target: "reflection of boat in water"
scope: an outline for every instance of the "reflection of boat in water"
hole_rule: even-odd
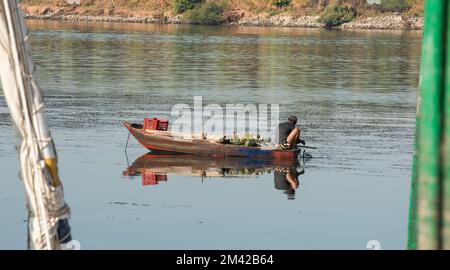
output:
[[[300,166],[298,159],[259,159],[237,158],[210,158],[187,155],[176,155],[178,156],[148,153],[136,159],[131,166],[126,169],[123,173],[124,176],[141,176],[143,185],[154,185],[161,181],[167,181],[168,175],[176,175],[204,177],[233,177],[256,176],[275,171],[289,171]]]
[[[192,176],[201,177],[202,179],[210,177],[225,177],[229,178],[244,177],[256,177],[268,173],[273,173],[274,177],[274,188],[278,190],[283,190],[290,200],[295,198],[295,191],[299,185],[298,177],[304,173],[303,164],[306,160],[302,159],[300,164],[299,159],[260,159],[238,158],[210,158],[188,155],[176,155],[178,156],[163,154],[149,153],[141,156],[134,161],[123,173],[124,176],[141,176],[142,180],[142,185],[156,185],[162,181],[167,181],[169,175]]]
[[[241,145],[227,144],[222,144],[209,139],[193,138],[185,138],[167,131],[153,130],[144,130],[142,125],[125,122],[123,124],[136,139],[139,142],[145,147],[153,151],[154,150],[172,153],[186,154],[199,156],[220,157],[224,158],[233,157],[261,158],[282,159],[296,160],[303,150],[299,149],[280,150],[280,149],[267,148],[260,146],[253,147]]]

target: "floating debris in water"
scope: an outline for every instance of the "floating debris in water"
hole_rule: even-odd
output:
[[[121,205],[127,205],[130,203],[124,202],[110,202],[107,204]]]
[[[152,204],[145,203],[141,203],[141,204],[134,202],[131,203],[127,202],[120,202],[116,201],[118,202],[108,202],[108,204],[113,205],[122,205],[139,206],[150,207],[151,205]]]

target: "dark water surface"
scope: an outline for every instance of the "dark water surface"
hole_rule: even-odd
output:
[[[365,249],[368,240],[379,240],[383,249],[402,249],[406,246],[409,182],[421,37],[421,32],[377,31],[332,31],[282,28],[214,27],[179,25],[162,25],[75,23],[29,21],[34,59],[37,65],[38,80],[44,92],[47,112],[60,160],[60,173],[65,186],[66,198],[72,209],[73,235],[85,249],[108,248],[194,249],[225,248],[321,249],[330,248]],[[193,95],[202,96],[204,103],[279,103],[281,119],[297,113],[308,144],[319,147],[309,152],[315,157],[300,168],[299,184],[294,199],[278,188],[274,170],[254,171],[248,168],[228,169],[224,178],[221,165],[201,166],[197,163],[180,165],[177,171],[169,170],[165,179],[142,178],[141,169],[133,176],[124,172],[133,161],[148,152],[133,140],[128,148],[128,163],[124,151],[128,131],[121,127],[121,120],[139,121],[147,115],[170,118],[171,106],[180,103],[193,104]],[[4,98],[0,95],[0,211],[2,223],[0,227],[0,249],[26,249],[26,219],[24,189],[18,178],[18,161],[14,147],[15,140]],[[200,177],[205,170],[213,173],[212,177]]]

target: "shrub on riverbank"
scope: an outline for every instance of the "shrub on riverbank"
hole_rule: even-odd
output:
[[[386,12],[403,12],[409,9],[410,8],[410,4],[408,1],[404,0],[381,0],[380,3],[379,7],[381,11]]]
[[[289,6],[291,2],[291,0],[272,0],[271,3],[278,8],[283,8]]]
[[[328,6],[327,6],[322,14],[319,19],[319,22],[324,23],[326,28],[331,28],[331,27],[340,25],[344,23],[349,22],[356,16],[356,12],[353,8],[345,6],[339,5],[330,5]]]
[[[224,11],[225,11],[227,7],[225,2],[221,1],[207,0],[203,4],[199,5],[192,9],[188,15],[190,19],[191,19],[193,23],[214,25],[219,24],[225,21]]]
[[[202,0],[174,0],[174,9],[177,14],[183,13],[188,10],[194,9],[196,5],[204,1]]]

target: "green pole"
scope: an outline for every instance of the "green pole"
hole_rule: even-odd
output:
[[[445,42],[447,0],[427,0],[425,4],[425,18],[423,34],[420,88],[420,103],[418,117],[418,129],[416,149],[417,157],[413,174],[412,186],[417,188],[410,193],[416,198],[413,220],[409,223],[416,228],[416,248],[421,249],[442,249],[441,232],[441,213],[442,200],[441,186],[442,175],[441,152],[444,90]]]
[[[417,247],[417,226],[416,222],[417,218],[417,182],[418,144],[418,138],[420,121],[421,101],[421,88],[420,84],[421,80],[419,80],[419,85],[418,90],[416,110],[416,121],[414,142],[413,149],[412,166],[412,170],[410,190],[410,195],[408,225],[407,250],[415,250]],[[423,67],[421,64],[421,70]]]
[[[415,250],[417,245],[417,227],[416,222],[417,200],[417,150],[418,132],[420,119],[419,115],[420,109],[420,86],[417,100],[416,119],[415,137],[414,142],[413,150],[412,173],[411,178],[410,195],[408,225],[408,229],[407,250]]]
[[[446,68],[445,75],[444,98],[444,115],[445,119],[443,123],[444,127],[443,148],[443,152],[442,156],[443,160],[443,170],[442,174],[443,180],[443,200],[444,198],[443,206],[444,210],[443,219],[443,248],[449,251],[450,247],[450,50],[448,45],[450,45],[450,4],[447,4],[447,17],[446,56]]]

